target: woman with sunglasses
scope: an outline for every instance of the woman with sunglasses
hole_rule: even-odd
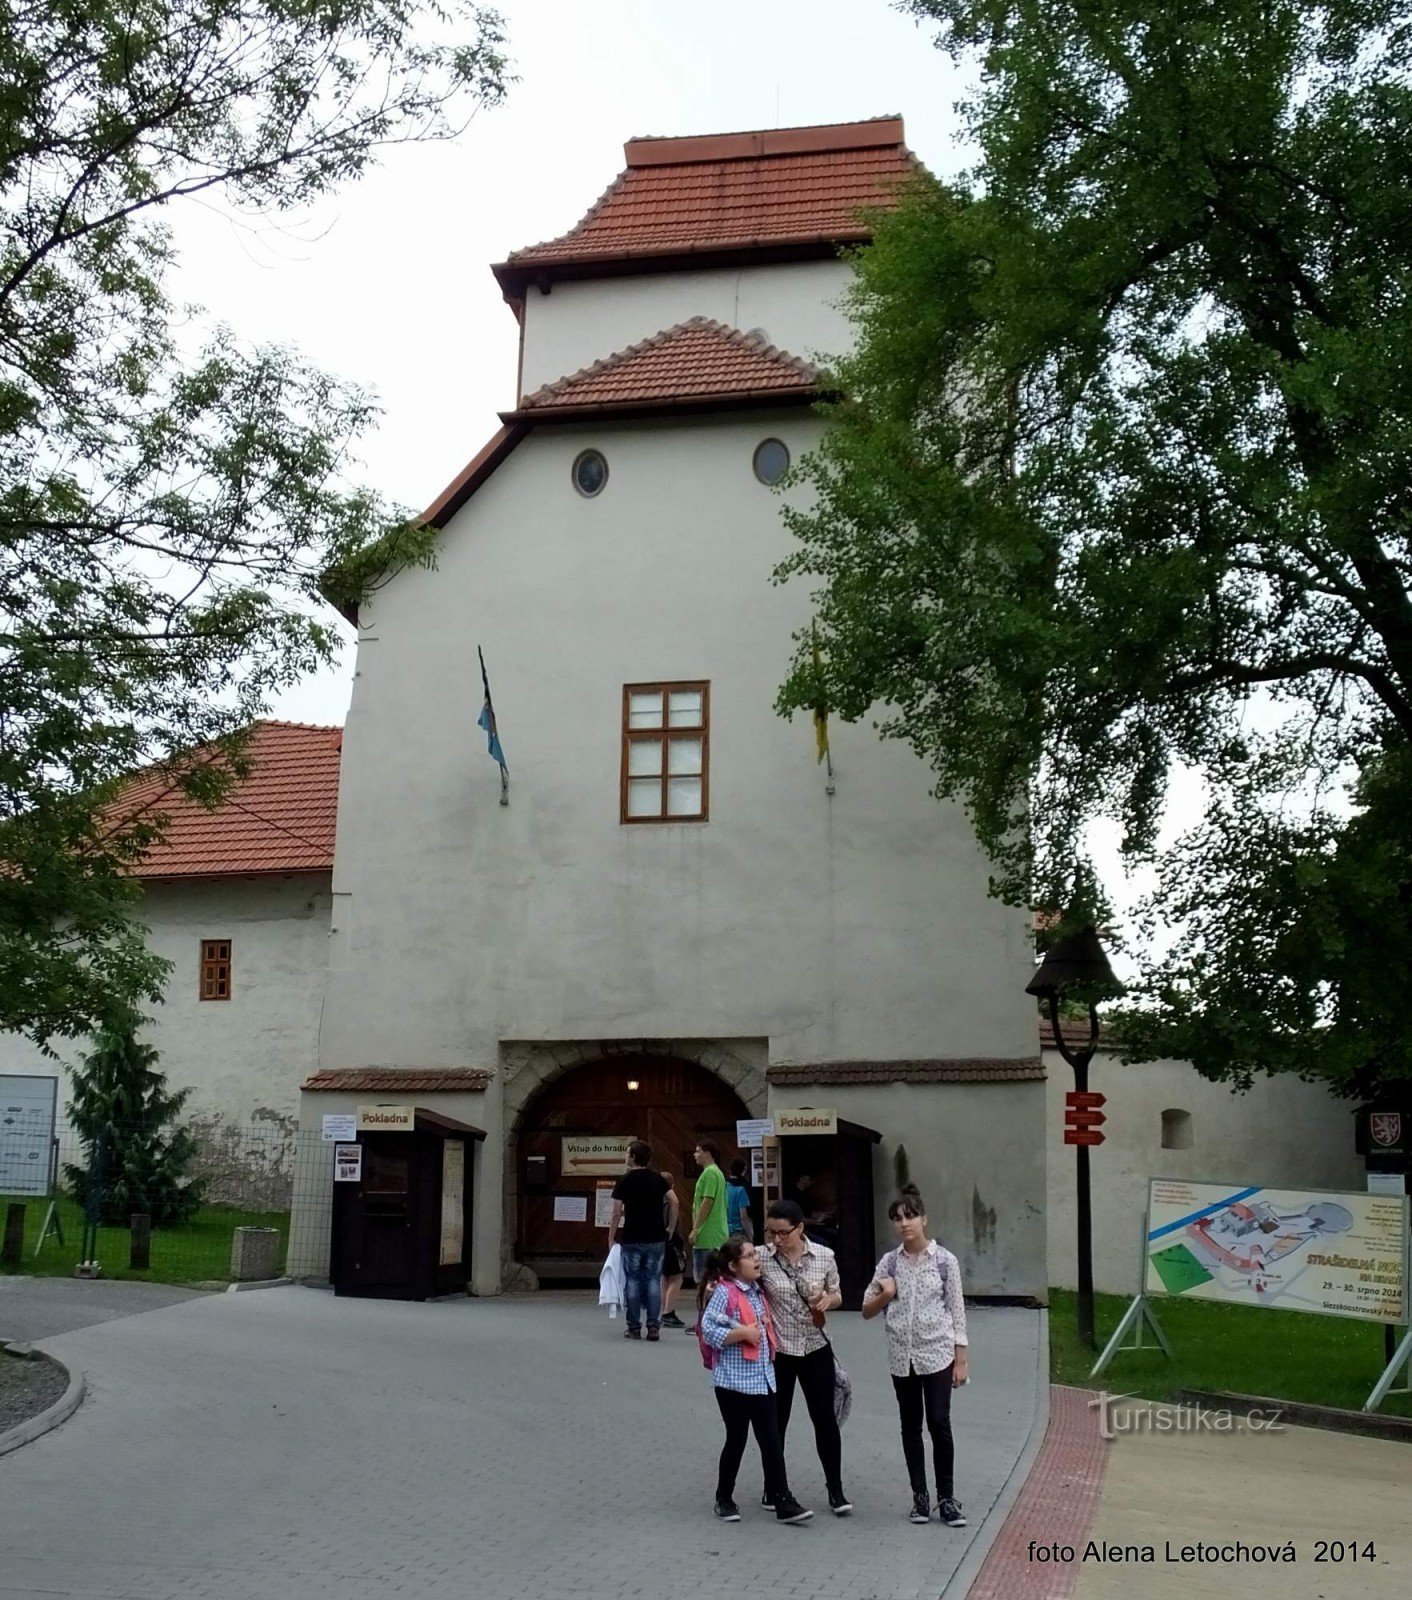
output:
[[[826,1313],[843,1303],[835,1252],[805,1235],[803,1209],[792,1200],[777,1200],[769,1206],[765,1222],[766,1243],[762,1251],[762,1283],[773,1317],[778,1343],[776,1358],[778,1419],[782,1446],[791,1414],[796,1385],[802,1390],[814,1431],[817,1454],[823,1470],[830,1511],[844,1516],[853,1510],[841,1481],[841,1436],[834,1409],[835,1361],[832,1347],[823,1331]],[[769,1506],[768,1490],[762,1503]]]

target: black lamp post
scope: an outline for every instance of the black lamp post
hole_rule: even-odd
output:
[[[1099,1042],[1098,995],[1122,992],[1093,926],[1089,926],[1058,942],[1047,954],[1025,991],[1046,1002],[1056,1047],[1073,1070],[1077,1093],[1088,1092],[1088,1069]],[[1076,1140],[1078,1301],[1077,1320],[1079,1339],[1091,1348],[1097,1349],[1094,1328],[1089,1142],[1098,1142],[1103,1137],[1099,1134],[1092,1140]],[[1070,990],[1088,1001],[1089,1037],[1087,1045],[1074,1051],[1065,1039],[1060,1020],[1061,998]]]

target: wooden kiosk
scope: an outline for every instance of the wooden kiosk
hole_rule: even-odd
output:
[[[833,1249],[837,1256],[844,1309],[858,1310],[877,1261],[872,1152],[883,1136],[877,1131],[841,1118],[830,1108],[798,1107],[773,1111],[774,1136],[765,1138],[761,1152],[766,1206],[777,1198],[794,1199],[805,1212],[807,1236]]]
[[[407,1106],[359,1107],[357,1142],[336,1145],[332,1213],[331,1278],[336,1295],[421,1300],[444,1294],[465,1293],[470,1279],[474,1146],[486,1137],[484,1130],[424,1109]]]

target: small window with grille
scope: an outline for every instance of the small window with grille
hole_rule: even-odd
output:
[[[213,1000],[228,1000],[231,996],[231,957],[232,945],[230,939],[201,940],[200,979],[199,997],[201,1001]]]
[[[676,682],[651,684],[632,684],[624,686],[621,783],[621,819],[622,823],[705,821],[708,814],[709,682]]]

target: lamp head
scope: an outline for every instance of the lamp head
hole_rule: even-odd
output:
[[[1122,992],[1122,987],[1113,972],[1094,926],[1089,925],[1056,943],[1046,954],[1040,967],[1026,986],[1026,994],[1046,999],[1052,994],[1062,995],[1072,990],[1094,994],[1117,994]]]

